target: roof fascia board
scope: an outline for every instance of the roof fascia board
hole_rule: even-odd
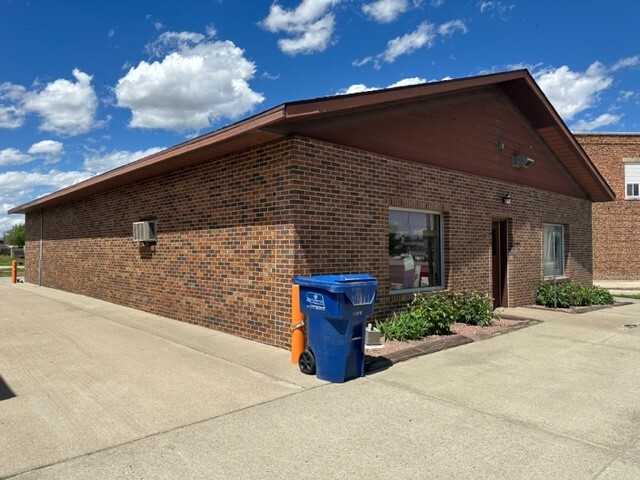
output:
[[[486,75],[482,76],[448,80],[443,81],[378,90],[349,95],[326,97],[287,103],[286,108],[286,117],[291,120],[298,117],[311,116],[326,113],[332,113],[354,109],[365,109],[369,107],[378,108],[390,103],[415,100],[424,97],[478,88],[512,80],[520,79],[530,76],[526,70],[517,70],[508,72]]]
[[[166,149],[162,151],[127,164],[77,183],[8,210],[8,214],[26,213],[45,206],[75,192],[95,186],[101,183],[111,183],[120,177],[141,170],[148,168],[172,158],[185,155],[195,151],[237,136],[246,132],[264,127],[285,117],[285,109],[283,104],[214,132]]]
[[[546,108],[554,120],[556,124],[561,130],[565,139],[576,155],[580,157],[588,172],[602,187],[605,191],[605,196],[610,197],[609,200],[615,200],[615,194],[604,178],[597,169],[589,157],[573,135],[545,95],[533,79],[530,74],[526,74],[525,80],[538,99]]]

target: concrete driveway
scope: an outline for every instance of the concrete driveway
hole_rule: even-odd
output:
[[[407,361],[389,369],[342,385],[325,383],[300,374],[288,361],[287,352],[99,301],[42,288],[0,283],[0,375],[15,396],[0,401],[0,476],[24,479],[145,478],[388,478],[623,479],[640,478],[640,328],[624,327],[640,321],[640,304],[575,315],[514,308],[507,313],[541,319],[544,323],[502,336]]]

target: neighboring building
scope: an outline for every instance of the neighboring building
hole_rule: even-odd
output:
[[[10,213],[26,213],[27,245],[26,281],[95,297],[283,347],[289,342],[291,277],[332,272],[369,272],[380,282],[375,312],[381,317],[405,305],[415,292],[441,289],[478,290],[494,296],[496,305],[513,306],[533,304],[536,288],[546,274],[592,282],[591,204],[613,199],[613,193],[526,70],[287,103],[237,123],[12,209]],[[137,244],[132,241],[132,223],[146,220],[158,243]]]
[[[617,201],[593,205],[593,277],[600,280],[640,280],[640,201],[640,133],[590,133],[588,134],[575,134],[576,138],[613,190]]]

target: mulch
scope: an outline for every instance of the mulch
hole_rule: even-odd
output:
[[[493,325],[488,327],[480,327],[461,324],[454,324],[451,329],[453,334],[447,335],[432,335],[416,341],[401,342],[397,341],[387,341],[379,348],[365,348],[365,372],[370,373],[386,369],[397,363],[421,356],[437,352],[462,345],[480,341],[541,323],[539,320],[514,318],[502,318],[498,321],[494,321]]]

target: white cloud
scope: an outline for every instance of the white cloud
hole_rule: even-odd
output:
[[[640,55],[635,55],[635,56],[623,58],[619,60],[611,67],[610,71],[616,71],[621,69],[640,65]]]
[[[453,35],[457,30],[465,34],[468,32],[466,24],[462,20],[457,19],[458,20],[453,20],[440,25],[438,28],[438,33],[443,36],[449,37]]]
[[[86,179],[90,176],[87,172],[77,171],[62,172],[57,170],[51,170],[47,172],[9,171],[0,173],[0,204],[3,208],[0,212],[0,230],[8,230],[14,224],[24,222],[24,215],[7,215],[6,212],[17,205],[25,203],[33,199]]]
[[[404,86],[415,85],[429,82],[426,79],[418,77],[411,77],[409,78],[405,78],[398,81],[388,86],[388,88],[399,87]]]
[[[434,7],[439,7],[443,5],[444,4],[444,0],[431,0],[430,5]]]
[[[572,125],[571,126],[571,130],[575,132],[591,131],[604,126],[613,125],[618,123],[621,118],[621,115],[615,115],[607,113],[600,115],[596,118],[592,120],[586,120],[582,119]]]
[[[345,89],[338,92],[337,94],[349,94],[360,93],[370,91],[379,90],[379,87],[369,87],[364,84],[352,84],[352,85]]]
[[[33,159],[28,155],[14,148],[7,148],[0,151],[0,166],[15,165],[27,163]]]
[[[22,126],[24,122],[25,112],[21,105],[22,99],[26,90],[23,86],[13,84],[7,82],[0,84],[0,128],[7,128],[14,129]]]
[[[389,63],[393,63],[398,56],[408,54],[424,46],[431,47],[435,40],[437,31],[434,25],[428,22],[422,22],[414,31],[393,39],[388,42],[385,50],[381,55],[384,60]]]
[[[16,165],[28,163],[39,158],[43,158],[47,164],[57,161],[62,153],[63,149],[63,144],[59,142],[50,140],[44,140],[34,144],[29,148],[27,154],[15,148],[7,148],[0,151],[0,166]]]
[[[610,87],[613,81],[604,66],[599,62],[594,62],[583,72],[575,72],[564,66],[554,69],[553,68],[543,69],[533,74],[536,81],[560,115],[566,120],[572,120],[576,115],[593,106],[598,102],[600,92]]]
[[[51,170],[45,173],[39,172],[11,171],[0,173],[0,189],[5,193],[9,192],[13,193],[20,192],[27,195],[38,187],[51,187],[55,190],[77,183],[91,176],[89,173],[82,171],[65,171]]]
[[[352,65],[356,67],[360,67],[365,65],[375,60],[376,59],[372,56],[368,56],[364,58],[359,60],[353,60]]]
[[[368,16],[380,23],[388,23],[393,21],[401,14],[407,11],[409,7],[408,0],[376,0],[376,1],[362,5],[362,11]]]
[[[150,148],[146,150],[132,152],[126,151],[114,151],[107,153],[86,156],[82,170],[62,171],[53,169],[45,172],[25,171],[9,171],[0,173],[0,204],[3,208],[0,212],[0,230],[9,228],[13,224],[24,221],[23,217],[5,215],[6,211],[15,206],[74,184],[123,164],[142,158],[162,150],[161,148]],[[30,151],[43,153],[47,151],[54,151],[57,147],[44,141],[33,145]],[[0,166],[3,156],[7,158],[11,155],[30,157],[14,149],[10,149],[15,151],[7,154],[0,150]]]
[[[413,31],[389,40],[384,51],[376,56],[368,56],[352,62],[352,66],[360,67],[372,62],[375,68],[380,68],[381,61],[389,63],[393,63],[398,56],[410,54],[423,47],[432,48],[438,35],[442,37],[450,37],[457,31],[467,33],[467,26],[462,20],[456,19],[444,23],[438,26],[434,24],[424,21]]]
[[[339,94],[346,94],[359,93],[378,90],[381,88],[379,87],[370,87],[364,84],[353,84],[345,89],[336,93]],[[420,84],[429,82],[426,79],[418,77],[412,77],[408,78],[404,78],[394,83],[385,88],[390,88],[413,85]]]
[[[177,41],[180,46],[178,50],[168,54],[162,60],[151,63],[144,61],[133,67],[118,82],[115,89],[118,106],[130,108],[132,112],[131,127],[148,128],[158,128],[180,131],[209,127],[214,121],[223,118],[235,119],[250,110],[265,98],[252,90],[247,82],[255,73],[255,64],[244,57],[244,51],[229,41],[206,41],[196,44],[198,35],[187,37],[184,32],[175,36],[163,34],[165,40]]]
[[[514,9],[516,5],[506,5],[499,1],[484,1],[477,3],[481,13],[489,13],[492,17],[497,15],[501,20],[508,20],[508,15],[507,17],[508,12]]]
[[[42,90],[29,92],[24,95],[24,107],[26,111],[34,112],[42,117],[41,130],[52,132],[61,135],[75,135],[87,132],[95,126],[95,117],[97,109],[98,100],[91,83],[92,77],[78,69],[73,69],[73,75],[77,81],[73,82],[65,79],[59,79],[47,84]]]
[[[191,48],[205,40],[205,36],[199,33],[191,32],[165,32],[159,36],[156,40],[146,45],[145,50],[146,52],[155,57],[161,57],[173,51],[187,48]]]
[[[302,0],[298,7],[292,10],[285,9],[277,3],[272,3],[268,16],[259,24],[271,33],[283,32],[291,37],[278,39],[278,46],[282,52],[290,55],[307,54],[324,51],[331,40],[335,26],[335,19],[331,8],[342,0]]]
[[[164,149],[162,148],[153,147],[146,150],[132,151],[113,151],[106,153],[101,153],[85,156],[83,167],[86,171],[95,174],[101,173],[110,170],[156,153]]]
[[[63,145],[61,142],[50,140],[44,140],[34,144],[29,148],[28,153],[35,157],[43,157],[46,163],[51,163],[59,160],[62,154],[63,150]]]
[[[0,128],[5,128],[14,129],[19,127],[23,125],[24,121],[24,113],[18,108],[14,106],[0,105]]]

